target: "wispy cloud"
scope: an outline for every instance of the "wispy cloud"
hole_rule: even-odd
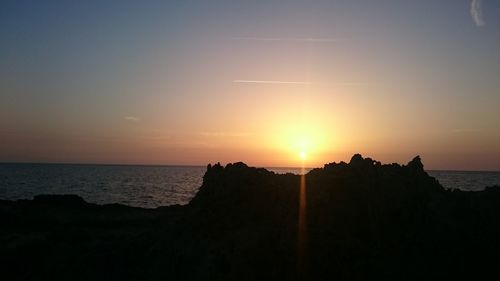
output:
[[[128,116],[124,117],[125,120],[133,122],[137,122],[140,121],[140,118],[135,116]]]
[[[245,83],[264,84],[290,84],[309,85],[310,83],[311,82],[303,81],[292,81],[274,80],[233,80],[233,83]]]
[[[344,40],[346,39],[340,38],[310,38],[290,37],[232,37],[233,40],[250,41],[281,41],[302,42],[323,43],[324,43],[345,41]]]
[[[248,137],[252,134],[244,132],[243,132],[200,132],[200,135],[206,137]]]
[[[233,83],[239,83],[260,84],[277,84],[308,85],[312,85],[313,83],[312,82],[304,81],[295,81],[273,80],[233,80]],[[361,86],[365,85],[364,83],[354,82],[337,82],[323,83],[319,83],[315,82],[314,85],[320,85],[341,86]]]
[[[480,0],[472,0],[470,9],[470,13],[476,25],[477,26],[481,26],[485,25],[485,23],[482,16],[482,1]]]

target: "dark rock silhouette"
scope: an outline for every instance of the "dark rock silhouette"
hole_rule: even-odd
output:
[[[446,190],[433,178],[427,175],[418,156],[406,165],[391,164],[385,165],[357,154],[347,163],[332,163],[311,171],[305,176],[307,209],[306,235],[302,252],[298,250],[298,225],[300,176],[291,174],[278,175],[264,169],[249,167],[243,163],[208,165],[201,188],[189,205],[148,209],[134,208],[116,204],[101,206],[87,203],[75,195],[38,195],[34,200],[0,201],[0,269],[4,280],[297,280],[433,279],[471,278],[479,279],[500,273],[497,263],[500,246],[500,189],[497,185],[478,192]]]

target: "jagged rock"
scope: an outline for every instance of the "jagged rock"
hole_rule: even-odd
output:
[[[425,172],[419,156],[404,166],[397,164],[383,164],[357,154],[347,163],[331,163],[309,172],[304,178],[292,174],[280,175],[241,163],[208,165],[201,188],[192,201],[186,206],[163,207],[152,210],[115,205],[101,206],[85,203],[81,198],[73,196],[40,196],[32,200],[0,201],[0,219],[3,224],[0,233],[0,260],[2,275],[6,280],[220,280],[334,280],[402,279],[406,280],[471,278],[478,279],[488,276],[498,276],[497,255],[500,250],[500,187],[491,187],[479,192],[447,191]],[[306,208],[299,210],[299,196],[304,196]],[[301,182],[305,184],[305,192],[301,192]],[[299,225],[304,228],[299,237]],[[299,221],[300,213],[305,221]]]
[[[407,164],[407,167],[411,169],[416,170],[424,171],[424,167],[421,161],[421,160],[420,156],[417,156]]]
[[[363,165],[365,159],[359,154],[354,154],[351,158],[349,165],[354,168],[358,167],[362,165]]]
[[[33,200],[34,203],[38,204],[53,205],[53,206],[58,205],[75,206],[84,205],[87,203],[82,198],[76,195],[70,194],[66,194],[68,195],[36,195]]]

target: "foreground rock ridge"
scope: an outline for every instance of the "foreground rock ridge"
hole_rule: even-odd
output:
[[[0,266],[3,280],[274,280],[365,280],[369,279],[400,280],[469,278],[480,279],[500,273],[497,263],[500,250],[500,189],[497,185],[478,192],[446,190],[424,171],[424,166],[418,156],[405,165],[386,164],[355,154],[349,162],[331,163],[310,171],[307,175],[277,174],[261,168],[249,167],[243,163],[208,165],[200,190],[188,205],[143,209],[114,204],[102,206],[88,203],[76,195],[39,195],[32,200],[0,201]],[[305,208],[299,210],[301,183],[304,189]],[[299,212],[305,216],[299,224]]]

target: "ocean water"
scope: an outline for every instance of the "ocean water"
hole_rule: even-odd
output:
[[[39,194],[77,194],[89,202],[100,204],[118,203],[133,206],[151,208],[176,204],[187,204],[194,196],[201,185],[206,168],[201,166],[145,166],[99,165],[39,164],[0,164],[0,199],[16,200],[21,199],[30,199]],[[448,171],[427,171],[430,175],[436,177],[445,188],[457,188],[463,190],[480,190],[487,186],[500,185],[500,172],[470,172]],[[302,173],[301,168],[267,168],[277,173]]]
[[[206,167],[168,166],[139,166],[117,165],[76,165],[54,164],[0,164],[0,199],[14,200],[19,199],[30,199],[39,194],[77,194],[89,202],[101,204],[118,203],[133,206],[151,208],[176,204],[186,204],[193,198],[201,184]]]
[[[500,185],[500,172],[476,171],[426,171],[429,175],[437,179],[444,188],[451,189],[457,189],[465,191],[476,191],[483,190],[486,186]]]

